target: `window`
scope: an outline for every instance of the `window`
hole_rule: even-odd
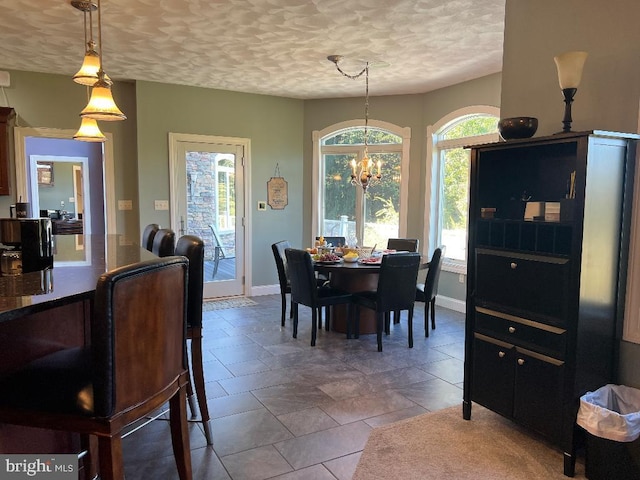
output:
[[[314,212],[312,235],[343,236],[349,244],[386,246],[387,239],[401,235],[406,231],[406,181],[403,182],[403,173],[408,167],[409,129],[404,129],[382,122],[370,122],[368,141],[369,158],[375,164],[380,160],[382,178],[380,183],[370,187],[366,193],[358,186],[351,185],[351,160],[361,160],[364,152],[363,127],[356,123],[346,123],[329,127],[321,132],[314,132],[314,183],[313,200],[317,207]]]
[[[428,158],[431,162],[431,173],[427,190],[432,195],[426,195],[425,212],[430,212],[425,226],[425,238],[429,239],[430,252],[438,245],[446,245],[446,254],[443,264],[443,270],[466,274],[467,250],[468,199],[469,191],[469,163],[470,153],[466,146],[497,141],[497,124],[499,117],[498,109],[491,107],[471,107],[454,112],[428,128]]]

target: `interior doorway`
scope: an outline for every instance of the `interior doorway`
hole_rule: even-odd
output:
[[[116,233],[116,221],[113,144],[112,134],[105,133],[107,140],[104,144],[100,143],[81,142],[72,139],[76,130],[24,127],[15,127],[14,132],[15,147],[16,193],[16,198],[21,198],[25,201],[32,202],[33,196],[32,177],[37,175],[37,171],[32,170],[30,155],[74,156],[87,156],[90,160],[88,171],[84,173],[83,185],[91,184],[91,192],[81,191],[80,197],[84,196],[84,204],[86,210],[87,200],[87,193],[91,195],[92,221],[91,230],[93,234]],[[30,212],[37,216],[40,212]],[[96,159],[92,164],[91,158]]]

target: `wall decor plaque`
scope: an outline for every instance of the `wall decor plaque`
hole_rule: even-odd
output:
[[[288,183],[280,174],[278,165],[276,165],[276,169],[273,176],[267,183],[267,202],[270,207],[275,210],[282,210],[288,205]]]

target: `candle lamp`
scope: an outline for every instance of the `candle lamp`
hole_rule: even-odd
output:
[[[562,133],[570,132],[572,120],[571,106],[578,87],[580,83],[584,64],[588,55],[587,52],[579,51],[569,51],[554,57],[558,73],[559,84],[563,94],[565,106]]]

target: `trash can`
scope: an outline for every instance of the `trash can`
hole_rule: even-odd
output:
[[[640,480],[640,390],[626,386],[608,384],[592,392],[588,392],[580,398],[580,405],[577,417],[577,424],[586,430],[585,476],[590,480]]]

